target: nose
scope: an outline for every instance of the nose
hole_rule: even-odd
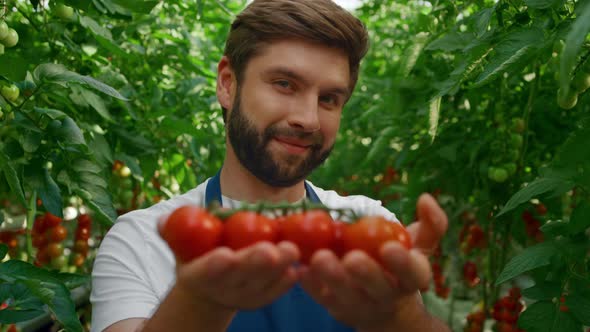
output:
[[[288,123],[290,126],[306,132],[314,132],[320,130],[319,112],[319,108],[318,97],[316,96],[314,97],[310,96],[305,98],[301,98],[298,103],[296,103],[289,114]]]

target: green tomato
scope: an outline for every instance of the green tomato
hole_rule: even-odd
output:
[[[490,180],[493,180],[494,179],[494,175],[496,168],[494,167],[488,167],[488,170],[487,175]]]
[[[578,98],[576,91],[573,90],[575,89],[569,89],[569,91],[567,94],[563,92],[560,87],[557,92],[557,102],[559,106],[560,107],[564,109],[570,109],[576,106]]]
[[[512,134],[510,135],[511,143],[512,147],[516,149],[520,149],[522,146],[524,141],[522,135],[516,134]]]
[[[584,92],[589,88],[590,88],[590,74],[582,73],[581,73],[574,78],[573,82],[573,86],[578,94],[580,94]]]
[[[9,101],[14,102],[18,99],[20,92],[20,91],[16,85],[13,84],[9,86],[3,86],[0,90],[0,94]]]
[[[55,258],[51,259],[50,264],[53,269],[60,270],[67,264],[67,258],[63,255],[62,255]]]
[[[524,132],[525,128],[525,123],[523,119],[521,118],[513,118],[512,121],[512,128],[513,132],[521,134]]]
[[[54,9],[53,9],[56,16],[61,19],[66,20],[71,20],[74,14],[74,10],[72,7],[64,5],[65,4],[59,4],[57,5],[56,5]]]
[[[492,180],[499,183],[506,181],[509,175],[507,170],[503,168],[496,168],[494,171]]]
[[[516,163],[512,162],[511,163],[507,163],[503,165],[503,169],[504,167],[508,173],[509,176],[511,176],[515,174],[517,169],[517,167]]]
[[[7,37],[8,35],[9,28],[5,21],[0,21],[0,40],[1,40]]]
[[[5,51],[5,47],[4,45],[0,43],[0,55],[3,55]]]
[[[19,38],[18,34],[14,29],[10,28],[6,37],[1,40],[0,41],[6,48],[10,48],[15,46],[18,42]]]

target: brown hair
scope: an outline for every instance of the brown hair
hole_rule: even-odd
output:
[[[360,20],[331,0],[255,0],[238,15],[232,24],[226,44],[224,53],[227,57],[235,73],[238,84],[242,81],[245,68],[249,60],[258,54],[265,45],[275,40],[289,38],[295,38],[317,43],[342,50],[348,55],[350,70],[350,92],[354,89],[358,76],[360,62],[368,50],[368,36],[366,28]]]

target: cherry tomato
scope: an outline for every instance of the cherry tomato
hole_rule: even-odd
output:
[[[73,266],[77,267],[81,267],[84,264],[85,260],[85,255],[79,254],[81,253],[77,253],[73,255],[71,261]]]
[[[252,211],[238,211],[225,220],[223,228],[222,240],[222,244],[234,250],[238,250],[245,247],[249,246],[258,242],[266,241],[276,243],[278,239],[278,225],[276,221]]]
[[[32,243],[33,247],[37,248],[41,248],[47,245],[48,242],[46,237],[45,234],[39,234],[34,232],[36,231],[33,231],[32,236]]]
[[[287,217],[280,225],[280,236],[282,240],[290,241],[297,245],[301,254],[300,261],[304,264],[308,264],[314,252],[320,249],[331,249],[334,242],[334,222],[329,213],[323,210],[311,210],[306,212],[295,213]]]
[[[408,233],[400,223],[390,221],[381,216],[368,216],[360,218],[357,222],[348,225],[344,229],[343,240],[345,252],[357,249],[366,252],[371,257],[381,263],[380,249],[385,242],[392,241],[396,241],[409,250],[411,247],[411,239]]]
[[[45,222],[45,217],[43,216],[38,216],[37,218],[36,216],[33,226],[33,232],[36,232],[41,234],[44,233],[47,228]]]
[[[60,243],[51,243],[46,247],[47,249],[47,253],[49,257],[53,259],[54,258],[61,256],[63,253],[63,245]]]
[[[92,221],[89,215],[87,214],[80,214],[78,217],[78,227],[89,228],[91,224],[91,220]]]
[[[51,259],[50,264],[53,269],[59,270],[63,268],[67,263],[67,258],[64,256],[62,255]]]
[[[161,234],[172,250],[181,261],[186,262],[198,257],[203,254],[213,249],[220,243],[223,230],[223,225],[221,220],[207,212],[205,209],[195,206],[184,206],[175,210],[168,218],[161,230]]]
[[[42,247],[37,251],[36,258],[36,265],[40,266],[43,265],[47,264],[50,260],[50,256],[48,254],[48,247]]]
[[[343,242],[344,230],[346,226],[346,223],[341,221],[335,221],[333,225],[334,229],[334,242],[332,248],[335,254],[339,257],[343,257],[345,253],[344,244]]]
[[[90,237],[90,232],[89,228],[84,227],[80,228],[80,227],[76,229],[75,238],[75,240],[88,240]]]
[[[54,215],[49,212],[46,212],[44,216],[45,223],[45,227],[48,228],[50,228],[56,226],[60,224],[62,220],[63,219]]]
[[[51,228],[47,230],[46,237],[49,242],[60,242],[67,238],[67,230],[64,226],[60,225],[56,226]]]
[[[89,247],[88,242],[85,240],[76,240],[73,247],[73,251],[77,253],[79,253],[85,256],[87,255]]]

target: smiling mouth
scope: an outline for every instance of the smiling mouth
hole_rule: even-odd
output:
[[[303,144],[298,142],[294,142],[289,140],[283,140],[276,137],[272,139],[274,140],[284,147],[289,153],[294,154],[303,154],[307,152],[311,147],[311,144]]]

